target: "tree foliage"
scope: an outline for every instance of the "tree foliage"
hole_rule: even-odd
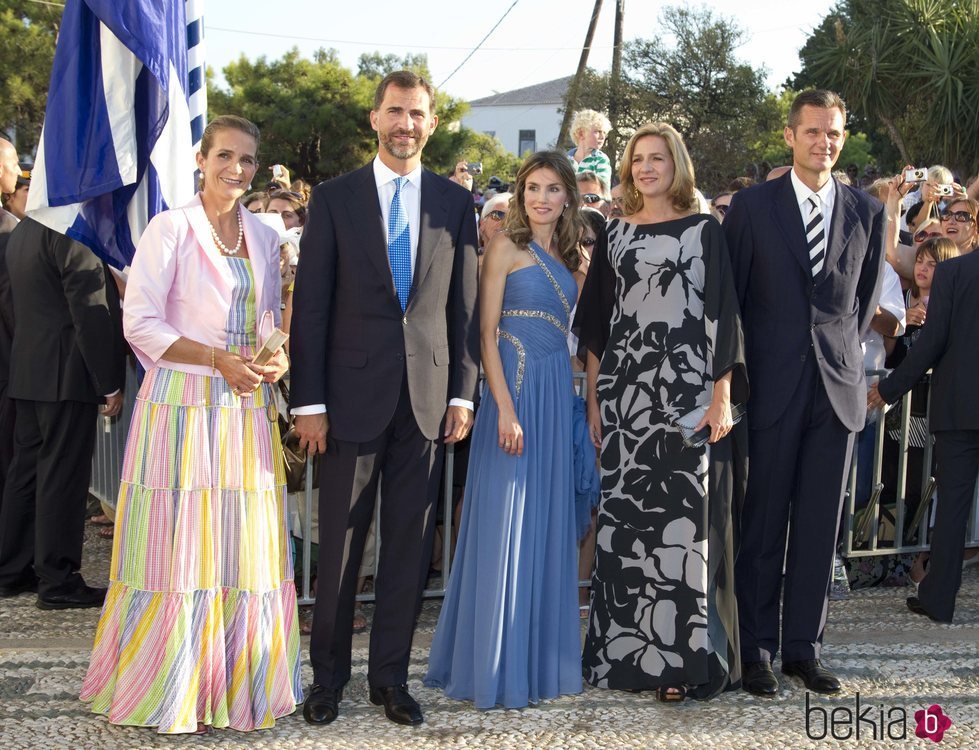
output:
[[[266,164],[283,163],[296,176],[315,181],[340,174],[363,164],[370,158],[375,142],[368,118],[373,98],[373,87],[369,79],[355,76],[339,62],[335,51],[318,50],[312,60],[304,58],[294,48],[278,60],[269,61],[263,56],[252,62],[243,56],[225,67],[223,73],[228,85],[227,90],[208,85],[208,117],[229,113],[238,114],[254,122],[262,132],[261,161]]]
[[[979,23],[979,0],[841,0],[808,40],[800,54],[804,65],[795,85],[814,85],[840,91],[855,115],[884,130],[905,163],[925,165],[943,163],[963,174],[974,174],[979,167]]]
[[[377,149],[377,138],[369,123],[375,88],[385,74],[398,69],[411,69],[430,80],[426,55],[365,54],[360,57],[357,75],[341,65],[335,51],[319,49],[311,60],[302,57],[295,48],[278,60],[240,58],[223,69],[228,88],[218,88],[209,75],[208,96],[209,117],[224,113],[236,113],[255,122],[262,132],[261,161],[267,165],[283,163],[293,175],[314,183],[352,170],[370,160]],[[423,162],[430,170],[448,174],[459,159],[484,162],[485,174],[513,175],[516,162],[495,140],[458,125],[466,105],[460,101],[438,93],[436,99],[440,123],[424,150]]]
[[[3,137],[15,142],[20,153],[33,153],[40,136],[52,66],[56,40],[61,20],[61,8],[22,0],[5,0],[0,15],[0,128]]]
[[[617,110],[620,135],[627,136],[642,124],[651,121],[667,121],[682,134],[696,169],[698,185],[709,192],[715,191],[742,172],[744,164],[755,159],[750,146],[753,134],[782,129],[778,111],[765,86],[763,71],[739,61],[736,53],[744,38],[744,32],[731,20],[716,16],[708,9],[669,5],[661,12],[661,35],[626,43],[623,57],[623,80],[614,86],[607,75],[590,73],[583,84],[580,98],[574,108],[587,106],[606,111]]]

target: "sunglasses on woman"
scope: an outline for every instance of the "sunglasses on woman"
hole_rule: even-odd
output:
[[[722,216],[725,216],[730,206],[725,204],[714,205],[714,209]]]
[[[959,211],[949,212],[949,211],[942,213],[940,217],[942,221],[951,221],[953,220],[957,223],[971,223],[975,219],[968,211]]]
[[[489,212],[486,216],[486,218],[491,218],[497,221],[503,221],[506,215],[506,212],[499,210],[494,210]]]
[[[582,238],[579,242],[580,245],[587,247],[593,247],[596,243],[596,238]]]
[[[925,240],[942,236],[942,233],[924,230],[920,230],[914,234],[912,238],[915,243],[919,244],[925,241]]]
[[[600,195],[592,193],[586,193],[581,196],[582,201],[587,204],[593,204],[601,202],[603,199]]]

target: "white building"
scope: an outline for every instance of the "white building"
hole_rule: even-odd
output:
[[[495,136],[507,150],[521,157],[528,152],[556,147],[563,115],[564,99],[573,76],[568,76],[559,79],[489,96],[469,102],[470,110],[462,119],[463,126],[475,131]]]

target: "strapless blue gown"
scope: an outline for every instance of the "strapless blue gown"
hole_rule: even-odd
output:
[[[498,345],[506,379],[524,435],[523,456],[508,456],[498,445],[498,407],[489,388],[485,388],[474,426],[458,544],[447,591],[432,644],[425,685],[442,688],[451,699],[472,700],[477,708],[522,707],[554,696],[581,692],[581,647],[577,592],[577,541],[574,510],[575,495],[572,440],[573,384],[566,339],[569,315],[577,290],[573,275],[559,262],[534,245],[530,247],[537,264],[511,273],[506,280]]]

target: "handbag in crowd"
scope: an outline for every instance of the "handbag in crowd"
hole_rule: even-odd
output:
[[[286,404],[286,409],[278,415],[280,433],[284,459],[287,487],[288,493],[296,493],[305,491],[306,476],[307,451],[299,447],[299,439],[291,419],[284,415],[288,413],[289,389],[281,379],[278,384],[282,396]],[[313,489],[319,488],[319,461],[313,461]]]
[[[710,426],[706,425],[700,429],[696,429],[706,415],[709,405],[701,405],[675,420],[673,424],[680,431],[685,446],[693,448],[700,447],[707,443],[710,437]],[[736,424],[740,421],[746,412],[744,404],[734,404],[731,408],[732,423]]]

